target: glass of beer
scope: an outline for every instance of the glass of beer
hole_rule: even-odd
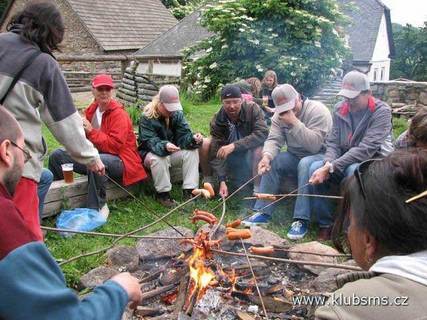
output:
[[[268,102],[269,98],[268,96],[263,96],[262,98],[263,104],[262,102],[263,107],[267,107],[268,106]]]
[[[67,163],[61,165],[64,179],[65,183],[73,183],[74,179],[73,172],[73,163]]]

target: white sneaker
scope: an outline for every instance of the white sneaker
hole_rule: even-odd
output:
[[[99,212],[105,219],[106,220],[107,220],[109,215],[110,211],[106,202],[103,207],[99,210]]]

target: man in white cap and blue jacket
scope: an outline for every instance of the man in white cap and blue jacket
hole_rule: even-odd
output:
[[[334,109],[332,130],[327,139],[325,156],[323,160],[313,162],[310,167],[311,176],[308,182],[313,186],[307,190],[313,194],[329,194],[331,186],[339,184],[344,177],[351,176],[362,162],[374,158],[383,157],[393,151],[392,136],[392,114],[391,109],[388,105],[372,96],[368,77],[363,73],[356,71],[351,71],[343,77],[342,88],[338,95],[344,97],[344,101],[338,103]],[[326,240],[330,238],[331,227],[333,223],[332,215],[333,209],[331,200],[314,196],[311,207],[318,218],[319,228],[318,240]],[[294,216],[294,221],[287,235],[291,239],[301,239],[307,234],[311,212],[301,212],[299,216]]]

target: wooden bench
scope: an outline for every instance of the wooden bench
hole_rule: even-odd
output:
[[[87,176],[82,176],[80,177],[74,178],[74,182],[70,184],[65,183],[63,180],[54,181],[51,186],[45,199],[42,217],[43,218],[57,214],[65,208],[72,208],[85,207],[87,198]],[[107,201],[122,198],[129,196],[126,192],[108,180],[106,188],[107,190]],[[133,187],[125,188],[132,193]]]

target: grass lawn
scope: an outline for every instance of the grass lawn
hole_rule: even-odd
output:
[[[110,216],[107,224],[97,230],[101,232],[116,233],[124,233],[134,230],[151,222],[155,219],[142,205],[134,200],[126,199],[109,202]],[[64,260],[77,255],[110,245],[113,239],[105,237],[97,237],[82,235],[76,235],[71,238],[63,238],[54,232],[48,232],[46,239],[46,244],[56,259]],[[200,132],[207,136],[209,131],[209,123],[212,116],[219,108],[219,101],[195,105],[184,98],[182,102],[186,116],[194,132]],[[105,255],[97,255],[83,258],[62,267],[69,285],[75,287],[80,277],[91,269],[105,262]],[[269,228],[284,237],[291,222],[294,199],[284,201],[276,211]],[[168,220],[170,224],[186,226],[195,230],[195,226],[190,223],[188,217],[195,208],[209,210],[218,204],[218,200],[207,201],[198,199],[196,204],[191,204],[171,216]],[[145,206],[155,211],[160,215],[168,211],[153,199],[154,189],[152,185],[142,184],[135,195],[143,202]],[[237,216],[244,217],[248,211],[242,206],[238,198],[228,203],[226,221],[233,221]],[[51,152],[60,145],[45,127],[43,133]],[[394,124],[396,136],[406,129],[407,125],[404,119],[395,119]],[[172,194],[174,199],[178,200],[182,199],[180,187],[175,185]],[[160,223],[143,233],[147,234],[166,227],[165,223]],[[56,217],[43,220],[43,225],[55,226]],[[310,233],[306,240],[313,240],[316,236],[316,229],[312,227]],[[135,243],[131,238],[121,241],[122,244],[131,245]],[[221,208],[217,208],[215,213],[220,216]]]

